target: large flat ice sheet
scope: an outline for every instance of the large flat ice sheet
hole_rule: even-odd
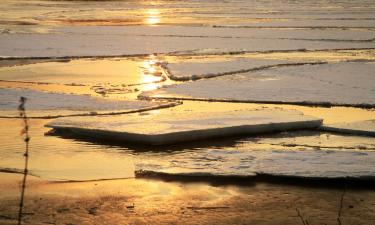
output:
[[[356,106],[375,106],[375,78],[373,73],[375,66],[375,62],[342,62],[317,65],[309,65],[280,67],[254,72],[243,73],[235,75],[230,75],[214,78],[201,80],[175,85],[167,86],[159,90],[143,93],[142,97],[169,98],[196,99],[206,99],[249,102],[263,102],[312,104]]]
[[[358,121],[359,122],[346,123],[326,124],[320,128],[323,130],[330,131],[341,133],[351,134],[356,135],[361,135],[374,136],[375,138],[375,118],[374,120]]]
[[[57,129],[67,130],[84,135],[98,138],[129,142],[136,142],[157,145],[226,136],[244,134],[254,134],[299,129],[307,129],[316,128],[321,125],[322,120],[312,117],[303,115],[296,111],[270,110],[256,110],[252,111],[240,111],[213,113],[154,113],[143,115],[128,115],[97,117],[86,117],[64,118],[54,120],[45,126]]]
[[[54,117],[74,115],[86,115],[109,114],[124,113],[134,111],[144,110],[150,108],[157,108],[165,106],[172,103],[162,103],[143,101],[108,100],[101,98],[96,98],[85,95],[76,95],[51,93],[22,89],[10,89],[0,88],[0,117],[17,117],[18,115],[17,109],[19,104],[20,97],[22,96],[27,98],[26,106],[26,110],[29,117]]]
[[[302,49],[311,49],[309,50],[324,49],[374,48],[375,44],[371,41],[340,41],[330,40],[323,37],[319,40],[309,40],[309,37],[303,38],[277,38],[273,39],[255,38],[226,38],[218,37],[214,35],[203,38],[199,36],[177,36],[173,35],[157,36],[147,35],[153,33],[156,28],[147,28],[144,35],[119,35],[113,32],[109,28],[97,27],[96,33],[92,34],[86,34],[84,28],[81,33],[74,29],[74,33],[22,34],[0,34],[0,56],[9,57],[34,57],[99,56],[108,56],[131,55],[161,53],[179,53],[183,52],[191,54],[195,50],[208,50],[216,52],[245,51],[295,50]]]

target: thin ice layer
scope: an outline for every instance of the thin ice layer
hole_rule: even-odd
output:
[[[361,121],[349,123],[326,124],[321,128],[322,130],[331,131],[342,133],[357,135],[362,135],[375,136],[375,120],[368,120],[364,121]]]
[[[298,129],[308,129],[320,127],[322,121],[314,117],[306,116],[296,111],[272,110],[255,110],[253,111],[231,111],[216,113],[157,113],[142,115],[125,115],[106,117],[81,117],[58,119],[47,124],[46,126],[56,129],[60,129],[98,138],[122,141],[138,142],[148,144],[165,144],[218,137],[245,134],[255,134]]]
[[[375,151],[327,151],[317,150],[295,151],[258,151],[250,150],[246,151],[240,150],[211,150],[204,154],[196,155],[191,153],[187,153],[182,156],[176,156],[172,159],[156,162],[151,159],[145,162],[138,162],[136,166],[137,172],[146,171],[149,173],[161,173],[175,175],[180,175],[195,176],[199,175],[212,176],[224,176],[243,177],[254,176],[257,174],[265,174],[277,176],[303,177],[306,178],[351,178],[374,179],[375,175],[375,170],[373,166],[375,162]]]
[[[167,86],[159,90],[143,93],[143,97],[168,98],[209,99],[234,101],[253,102],[264,102],[314,104],[335,105],[366,106],[375,106],[375,77],[372,75],[375,68],[375,63],[371,62],[341,62],[318,65],[310,65],[279,67],[256,72],[252,72],[226,76],[202,80],[175,85]]]
[[[41,92],[32,90],[18,89],[10,89],[0,88],[0,117],[14,117],[18,116],[17,110],[20,97],[22,96],[27,98],[26,107],[27,113],[29,117],[52,117],[74,115],[85,115],[108,114],[117,113],[140,110],[150,108],[158,108],[158,106],[162,107],[163,104],[153,102],[139,101],[119,101],[96,98],[85,95],[75,95],[51,93]]]

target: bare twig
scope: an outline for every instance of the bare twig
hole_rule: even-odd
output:
[[[347,185],[345,185],[345,186],[340,199],[340,203],[338,212],[337,219],[338,225],[342,225],[341,216],[343,205],[344,196],[345,196],[347,188]]]
[[[19,225],[21,225],[22,221],[23,210],[24,202],[24,197],[26,186],[26,181],[28,173],[29,143],[30,139],[29,134],[29,130],[28,119],[26,114],[25,105],[27,99],[25,97],[21,97],[20,100],[20,104],[18,108],[19,114],[22,119],[23,123],[23,128],[20,134],[24,136],[25,147],[25,151],[24,155],[25,159],[24,170],[24,174],[22,182],[21,196],[19,205],[18,224]]]
[[[296,208],[297,213],[299,217],[300,218],[303,225],[309,225],[308,221],[304,219],[298,208]]]

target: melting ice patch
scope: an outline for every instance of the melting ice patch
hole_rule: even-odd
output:
[[[19,99],[22,95],[27,98],[26,109],[29,117],[53,117],[73,115],[90,115],[105,114],[122,113],[149,108],[156,108],[169,105],[167,104],[161,104],[153,102],[139,101],[122,101],[108,100],[82,95],[75,95],[51,93],[41,92],[32,90],[16,89],[10,89],[0,88],[0,117],[18,117],[17,109],[19,104]]]
[[[167,86],[159,90],[143,93],[142,96],[160,98],[169,98],[208,99],[249,102],[299,103],[310,104],[345,105],[354,106],[375,106],[375,78],[372,73],[375,69],[375,62],[341,62],[318,65],[309,65],[281,67],[254,72],[231,75],[185,83],[178,85]]]
[[[327,151],[317,150],[295,151],[275,151],[233,150],[210,150],[208,152],[197,154],[187,152],[165,159],[165,161],[154,161],[151,159],[136,164],[137,173],[144,171],[151,173],[164,173],[174,175],[186,175],[191,176],[198,175],[221,176],[254,176],[257,174],[266,174],[280,176],[305,177],[308,178],[354,178],[373,179],[375,175],[375,170],[373,166],[375,163],[375,151]]]

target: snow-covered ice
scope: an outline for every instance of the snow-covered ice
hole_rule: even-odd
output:
[[[115,140],[126,142],[136,142],[157,145],[219,137],[243,134],[256,134],[299,129],[311,129],[319,127],[323,120],[313,117],[304,115],[296,111],[278,110],[264,110],[263,109],[250,111],[231,111],[215,113],[154,113],[143,115],[123,115],[107,117],[84,117],[64,118],[56,119],[45,126],[57,129],[64,130],[98,138]]]

